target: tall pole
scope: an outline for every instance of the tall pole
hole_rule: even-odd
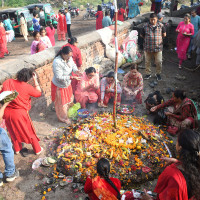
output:
[[[118,13],[117,4],[117,0],[114,0],[115,12],[115,30],[114,34],[115,38],[115,48],[116,52],[115,61],[115,72],[114,70],[115,78],[114,76],[115,81],[114,96],[113,111],[113,118],[114,125],[115,129],[117,125],[116,118],[116,110],[117,94],[117,79],[118,63],[118,46],[117,31],[117,25]]]

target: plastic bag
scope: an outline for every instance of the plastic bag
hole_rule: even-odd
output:
[[[108,45],[106,47],[106,55],[108,58],[114,62],[115,62],[115,58],[116,54],[115,48],[113,48]],[[126,61],[124,57],[121,52],[118,52],[118,67],[120,67],[122,65],[126,63]]]
[[[77,116],[78,114],[78,112],[77,112],[81,107],[80,103],[78,103],[74,104],[71,108],[69,108],[68,112],[68,116],[69,118],[73,118]]]
[[[123,54],[126,59],[131,59],[133,63],[134,62],[138,59],[138,45],[137,47],[138,39],[138,32],[135,30],[134,30],[130,32],[128,37],[124,40],[122,46],[123,46],[123,50],[124,50]]]

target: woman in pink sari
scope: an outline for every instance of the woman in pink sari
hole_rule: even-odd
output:
[[[177,52],[179,60],[179,69],[181,69],[182,64],[183,60],[186,60],[187,58],[186,53],[187,55],[187,50],[189,46],[190,42],[190,38],[193,34],[194,36],[194,27],[192,23],[190,21],[190,15],[188,14],[186,14],[184,18],[184,21],[179,23],[178,28],[177,26],[176,32],[178,32],[178,35],[176,43],[177,45]]]
[[[89,103],[96,103],[99,97],[100,91],[99,76],[96,72],[96,70],[94,67],[90,67],[85,70],[85,72],[81,78],[81,79],[78,84],[77,89],[75,92],[75,100],[80,103],[82,108],[86,108],[86,104]]]

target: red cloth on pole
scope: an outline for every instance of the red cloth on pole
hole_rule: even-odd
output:
[[[0,58],[4,57],[4,55],[9,53],[7,49],[7,43],[6,36],[6,32],[4,28],[5,27],[0,27]]]
[[[31,108],[31,97],[39,97],[41,96],[41,92],[40,92],[34,88],[34,87],[27,83],[12,79],[8,79],[3,83],[3,87],[0,93],[4,91],[12,91],[16,90],[19,93],[16,99],[13,100],[6,108],[4,113],[4,117],[9,134],[10,132],[11,139],[13,142],[17,140],[19,143],[23,142],[28,144],[32,144],[32,146],[38,146],[33,144],[34,142],[38,142],[40,140],[37,136],[30,117],[28,113],[28,112]],[[42,149],[40,147],[40,149],[38,152]]]
[[[98,11],[95,15],[97,17],[96,20],[96,30],[102,29],[103,28],[102,24],[103,16],[103,12],[102,11]]]

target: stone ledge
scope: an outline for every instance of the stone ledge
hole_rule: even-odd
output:
[[[59,42],[56,46],[44,51],[38,53],[33,55],[19,56],[18,58],[11,61],[0,66],[0,84],[1,84],[7,79],[16,77],[16,72],[23,68],[27,67],[28,68],[33,68],[35,69],[44,66],[44,65],[52,62],[56,54],[59,50],[66,42],[62,41],[64,42]],[[92,31],[92,32],[86,34],[82,36],[77,37],[77,38],[79,42],[78,47],[81,49],[85,48],[96,42],[102,41],[101,40],[100,36],[96,31]],[[129,29],[131,26],[134,20],[132,19],[124,22],[122,26],[118,26],[118,31],[119,33],[123,31],[125,29]],[[114,31],[113,29],[113,33],[114,35]]]

